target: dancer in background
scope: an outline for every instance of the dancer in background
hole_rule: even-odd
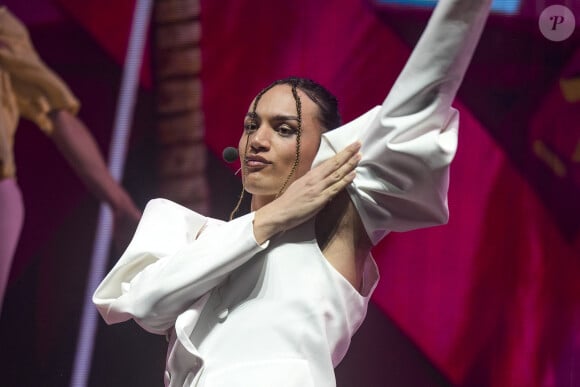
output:
[[[11,266],[24,219],[24,205],[16,177],[16,169],[13,152],[15,135],[20,116],[36,123],[40,129],[48,135],[90,191],[100,200],[104,201],[110,205],[114,215],[117,240],[128,239],[121,234],[133,232],[140,217],[141,213],[125,190],[110,176],[105,162],[92,135],[84,124],[76,115],[79,109],[79,103],[63,81],[41,61],[33,46],[26,28],[6,7],[0,6],[0,312]]]
[[[96,290],[93,299],[105,321],[110,324],[133,319],[149,332],[168,335],[169,341],[165,379],[166,386],[297,386],[335,387],[334,369],[346,354],[351,338],[365,317],[368,301],[378,281],[378,271],[369,250],[391,231],[405,231],[444,223],[448,220],[447,195],[449,166],[457,147],[458,114],[451,105],[472,56],[489,11],[491,0],[441,0],[403,71],[383,103],[341,127],[336,99],[321,86],[307,79],[290,77],[275,82],[261,91],[249,105],[239,146],[244,190],[252,195],[251,212],[228,222],[207,218],[161,198],[151,201],[126,252]]]

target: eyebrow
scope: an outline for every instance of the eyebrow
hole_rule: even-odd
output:
[[[287,115],[275,115],[270,118],[270,120],[277,121],[299,121],[299,119],[297,116]],[[249,112],[246,114],[246,118],[249,118],[254,119],[259,118],[258,114],[253,112]]]

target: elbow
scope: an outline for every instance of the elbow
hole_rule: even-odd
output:
[[[420,201],[414,203],[414,211],[410,212],[413,216],[410,216],[412,223],[416,223],[414,228],[425,228],[443,225],[447,224],[449,220],[449,211],[446,197],[443,197],[436,200]]]
[[[178,292],[174,293],[169,293],[160,288],[155,290],[140,294],[138,298],[134,298],[131,302],[131,316],[135,322],[145,330],[151,333],[164,335],[174,325],[177,318],[191,303],[191,300],[183,297],[179,297]]]
[[[130,312],[135,320],[146,321],[155,321],[159,319],[162,314],[160,307],[160,300],[163,296],[155,288],[150,291],[142,292],[134,292],[131,294],[130,301],[126,300],[125,304],[127,308],[130,308]]]
[[[447,196],[447,185],[445,185],[445,189],[441,190],[433,196],[432,200],[427,202],[427,204],[424,208],[424,215],[426,220],[428,220],[430,226],[444,225],[448,223],[450,214],[449,211]]]
[[[129,316],[140,326],[146,331],[155,334],[164,335],[174,324],[176,316],[171,315],[166,313],[162,313],[156,309],[145,303],[138,304],[140,305],[135,305]]]
[[[105,300],[93,298],[93,301],[104,321],[109,325],[120,323],[132,319],[148,332],[156,334],[164,334],[173,324],[173,320],[158,310],[156,303],[151,301],[155,299],[155,295],[150,293],[137,295],[135,294],[127,293],[115,299]]]
[[[421,215],[419,215],[423,223],[423,227],[419,228],[438,226],[447,224],[449,220],[449,212],[446,200],[435,204],[433,203],[425,207]]]
[[[444,225],[448,223],[449,221],[449,212],[447,204],[445,203],[440,209],[440,210],[436,215],[434,218],[435,224],[433,225]]]

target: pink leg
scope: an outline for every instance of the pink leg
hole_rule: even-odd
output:
[[[7,285],[11,266],[14,255],[18,242],[24,219],[24,207],[21,193],[19,187],[14,179],[2,179],[0,182],[0,313],[2,309],[2,303]]]

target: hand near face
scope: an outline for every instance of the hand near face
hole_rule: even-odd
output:
[[[350,145],[330,159],[322,163],[292,183],[281,196],[256,211],[254,222],[254,234],[257,242],[261,244],[279,232],[296,227],[314,216],[330,201],[349,184],[353,181],[355,175],[354,171],[360,160],[360,143],[356,142]]]

